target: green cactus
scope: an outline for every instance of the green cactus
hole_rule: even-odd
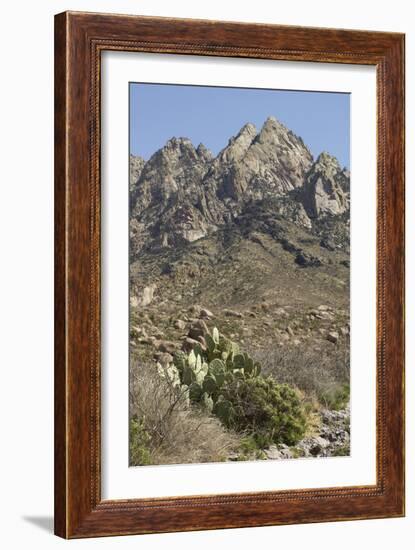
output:
[[[174,364],[170,364],[163,367],[160,363],[157,363],[157,367],[159,375],[163,378],[169,380],[173,387],[180,387],[181,381],[179,371]]]
[[[223,361],[217,358],[214,358],[209,364],[209,370],[213,372],[218,371],[216,370],[224,371],[225,367]]]
[[[233,358],[233,368],[236,369],[241,369],[243,370],[245,368],[246,360],[243,354],[236,354]]]
[[[233,350],[232,342],[228,339],[223,336],[221,338],[220,336],[220,341],[218,345],[218,349],[222,352],[226,352],[227,354],[231,354]]]
[[[201,386],[197,382],[193,382],[189,387],[189,396],[191,401],[199,401],[201,398],[203,394],[203,390]]]
[[[197,356],[200,361],[198,361],[194,370],[195,374],[196,382],[200,384],[202,384],[205,377],[208,371],[208,364],[204,362],[202,364],[201,360],[201,356]]]
[[[212,375],[207,375],[204,380],[203,383],[203,390],[205,393],[210,395],[214,393],[218,390],[218,385],[214,376]]]
[[[182,351],[177,351],[174,356],[173,361],[174,364],[179,371],[181,373],[187,364],[187,359],[188,357],[186,353]]]
[[[218,388],[222,386],[225,380],[226,368],[224,362],[219,359],[214,359],[209,365],[209,374],[213,375],[215,379],[218,386]]]
[[[231,427],[240,413],[237,404],[231,402],[227,396],[228,388],[236,384],[241,384],[260,375],[261,367],[259,363],[255,363],[249,354],[240,351],[239,345],[220,334],[216,326],[211,334],[205,334],[206,349],[202,349],[198,343],[188,354],[181,352],[176,352],[172,364],[165,367],[158,366],[160,375],[168,378],[173,384],[181,389],[188,404],[197,402],[210,412],[216,415],[226,426]]]
[[[231,342],[232,348],[232,354],[235,355],[239,353],[240,349],[239,345],[235,342]]]
[[[207,349],[207,353],[209,354],[213,354],[215,350],[216,346],[216,344],[214,340],[210,335],[211,334],[207,334],[206,333],[205,338]]]
[[[195,347],[193,349],[194,353],[197,355],[203,356],[204,355],[204,351],[200,344],[195,344]]]
[[[196,376],[194,371],[190,366],[186,366],[183,370],[181,380],[182,378],[182,383],[188,386],[193,382],[196,381]]]
[[[226,426],[230,427],[232,423],[234,412],[231,402],[225,399],[219,399],[215,404],[213,408],[213,412]]]
[[[188,356],[188,363],[189,367],[194,368],[196,365],[196,361],[197,361],[195,352],[193,351],[195,350],[191,350],[191,351]]]
[[[235,378],[242,380],[245,378],[244,370],[242,369],[235,369],[233,372],[234,379]]]
[[[252,358],[248,356],[246,357],[245,358],[245,365],[244,370],[245,374],[249,375],[253,374],[254,370],[254,362]]]

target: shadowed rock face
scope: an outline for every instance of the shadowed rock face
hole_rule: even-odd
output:
[[[271,200],[276,213],[296,225],[311,231],[313,224],[324,218],[341,215],[349,209],[349,173],[340,167],[337,160],[326,153],[322,153],[315,162],[309,150],[300,138],[273,117],[269,117],[259,131],[251,124],[246,124],[216,157],[201,143],[196,149],[188,138],[172,138],[146,162],[139,157],[130,156],[130,234],[132,258],[136,258],[142,249],[162,249],[196,241],[234,222],[250,203]]]

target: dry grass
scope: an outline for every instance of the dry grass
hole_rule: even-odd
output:
[[[144,428],[145,432],[140,432],[141,440],[130,440],[130,466],[139,465],[138,457],[143,455],[141,447],[145,446],[146,461],[140,463],[153,464],[168,464],[191,463],[218,462],[225,460],[228,454],[238,447],[239,439],[236,435],[226,430],[216,418],[209,415],[204,411],[188,406],[186,396],[183,390],[173,386],[167,377],[161,377],[154,364],[134,364],[131,369],[130,378],[130,418],[138,420]]]
[[[330,400],[335,399],[337,395],[341,395],[349,385],[350,379],[350,355],[348,341],[341,344],[317,351],[309,347],[277,347],[259,351],[251,351],[254,358],[262,364],[264,374],[270,374],[278,382],[295,386],[304,392],[309,397],[316,398],[325,405],[331,407]]]

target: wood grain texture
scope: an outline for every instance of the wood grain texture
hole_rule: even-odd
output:
[[[404,514],[404,126],[404,36],[399,34],[144,17],[66,12],[55,17],[55,398],[55,533],[68,538],[284,524],[400,516]],[[377,484],[372,486],[240,494],[113,501],[101,501],[100,456],[100,95],[100,52],[114,50],[375,65],[377,69],[378,150],[377,261]]]

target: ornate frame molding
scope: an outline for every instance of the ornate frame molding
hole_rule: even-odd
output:
[[[65,12],[55,18],[55,258],[55,533],[65,538],[326,521],[400,516],[404,514],[404,383],[403,372],[404,332],[403,315],[404,279],[404,35],[385,33],[126,16]],[[204,496],[108,501],[101,501],[100,407],[100,91],[101,53],[105,50],[114,50],[375,65],[377,69],[378,178],[377,189],[377,484],[368,486]]]

